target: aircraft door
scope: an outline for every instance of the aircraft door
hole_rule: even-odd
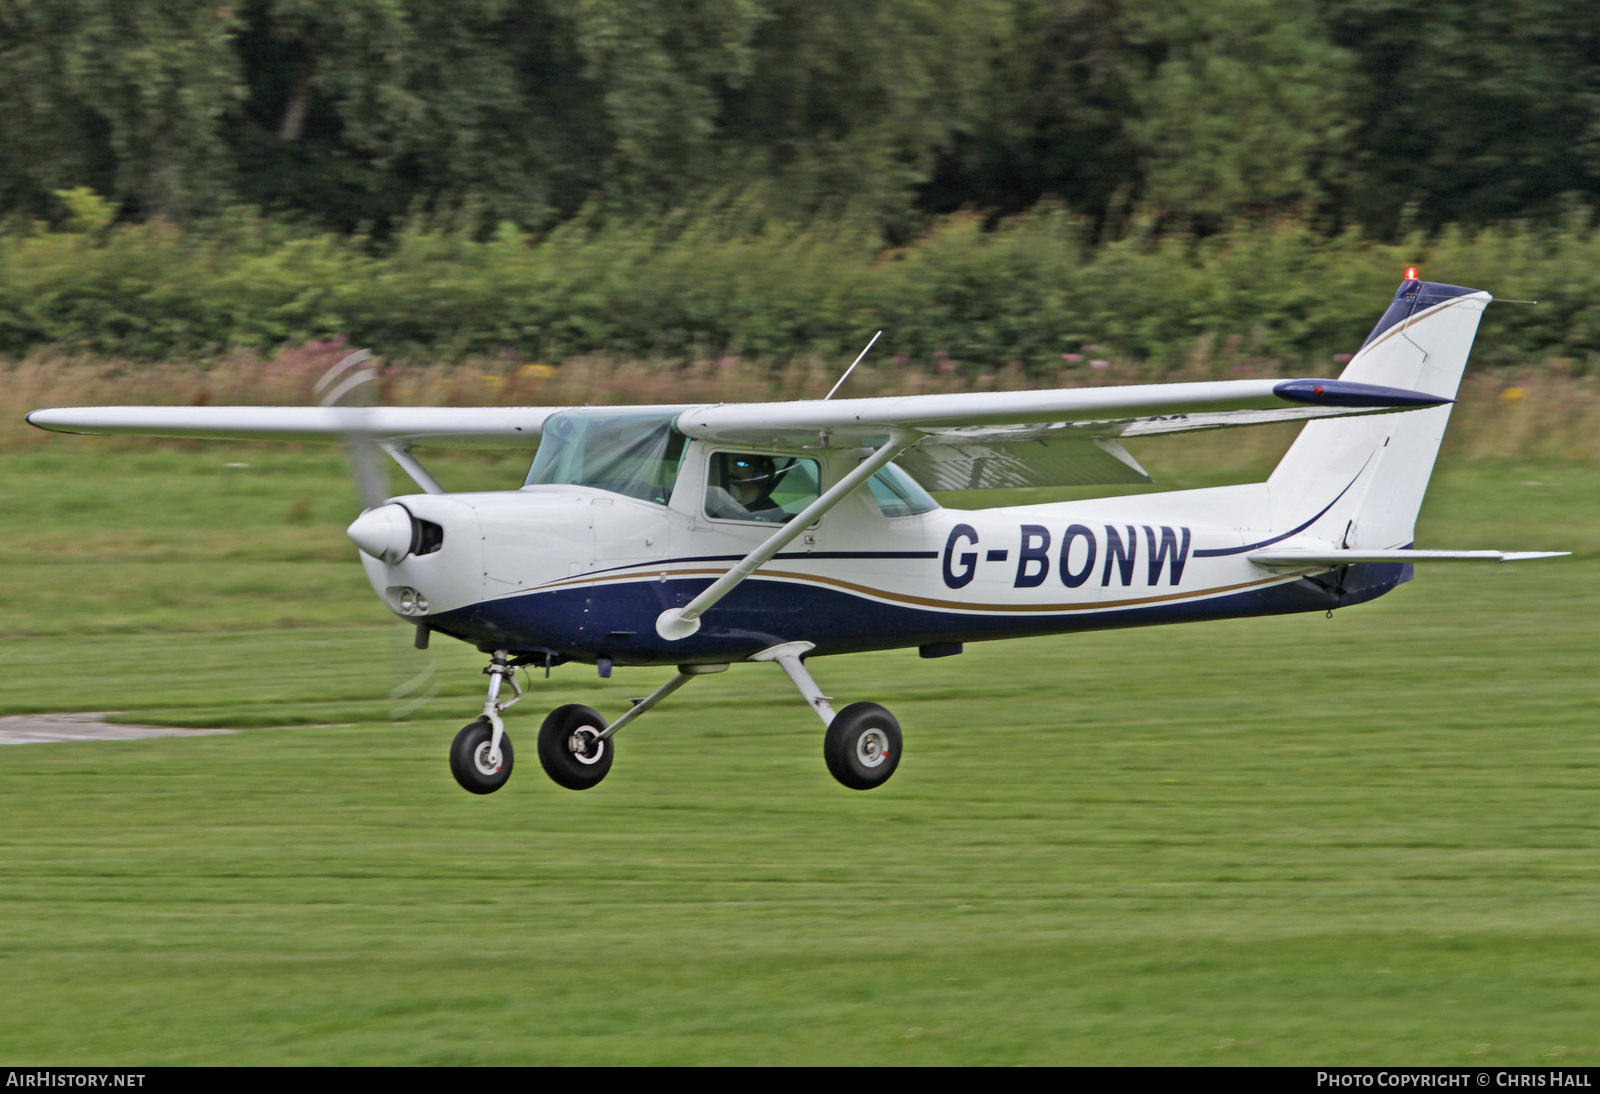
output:
[[[597,570],[658,560],[667,557],[671,529],[668,511],[664,507],[619,496],[592,498],[591,506],[592,559]]]
[[[592,498],[589,505],[593,580],[587,587],[581,632],[601,655],[626,660],[641,633],[649,634],[655,618],[668,605],[662,598],[670,586],[660,582],[657,567],[664,567],[673,550],[674,526],[687,522],[663,506],[620,496]]]

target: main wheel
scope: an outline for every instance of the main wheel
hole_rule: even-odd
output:
[[[894,772],[900,759],[902,736],[898,722],[888,710],[876,703],[858,702],[838,712],[825,733],[824,754],[829,771],[835,779],[848,788],[859,790],[872,789],[886,782]]]
[[[463,788],[475,794],[489,794],[501,788],[509,778],[513,767],[513,750],[509,736],[503,733],[500,747],[502,763],[497,767],[490,764],[489,757],[492,735],[492,727],[486,718],[480,718],[462,728],[455,738],[450,751],[450,765],[454,777]]]
[[[541,763],[548,776],[559,785],[574,790],[588,789],[599,783],[610,770],[614,756],[613,741],[599,737],[607,723],[597,712],[587,706],[571,704],[553,710],[540,727],[538,739],[538,750]]]

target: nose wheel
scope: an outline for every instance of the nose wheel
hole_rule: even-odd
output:
[[[459,731],[450,749],[450,766],[455,779],[465,789],[474,794],[489,794],[503,786],[510,776],[514,764],[510,738],[506,736],[500,714],[522,697],[522,690],[515,680],[516,666],[505,649],[493,653],[490,666],[483,671],[490,677],[482,715]],[[504,682],[509,682],[514,697],[502,702],[499,697]]]
[[[493,729],[487,718],[480,718],[462,728],[455,738],[450,751],[450,762],[452,773],[460,785],[471,793],[488,794],[500,789],[510,777],[513,765],[513,751],[509,737],[501,733],[498,758],[493,753]]]

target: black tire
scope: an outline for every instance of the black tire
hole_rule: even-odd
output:
[[[610,770],[614,756],[614,739],[597,739],[607,723],[594,709],[582,705],[570,704],[553,710],[540,727],[538,739],[538,750],[541,763],[548,776],[559,785],[572,790],[584,790],[599,784]]]
[[[876,703],[858,702],[838,712],[825,733],[824,754],[829,771],[838,782],[851,789],[866,790],[880,786],[892,776],[899,762],[902,748],[902,734],[898,722],[888,710]]]
[[[487,769],[486,758],[492,737],[492,727],[486,718],[480,718],[462,728],[455,738],[450,751],[450,767],[456,781],[465,789],[474,794],[490,794],[501,788],[509,778],[513,767],[514,755],[509,735],[502,734],[501,747],[501,766],[496,770]]]

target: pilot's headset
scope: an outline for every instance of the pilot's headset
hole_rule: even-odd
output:
[[[771,457],[760,455],[735,456],[729,461],[728,476],[729,486],[753,485],[759,488],[762,495],[768,493],[775,484],[775,464]]]

